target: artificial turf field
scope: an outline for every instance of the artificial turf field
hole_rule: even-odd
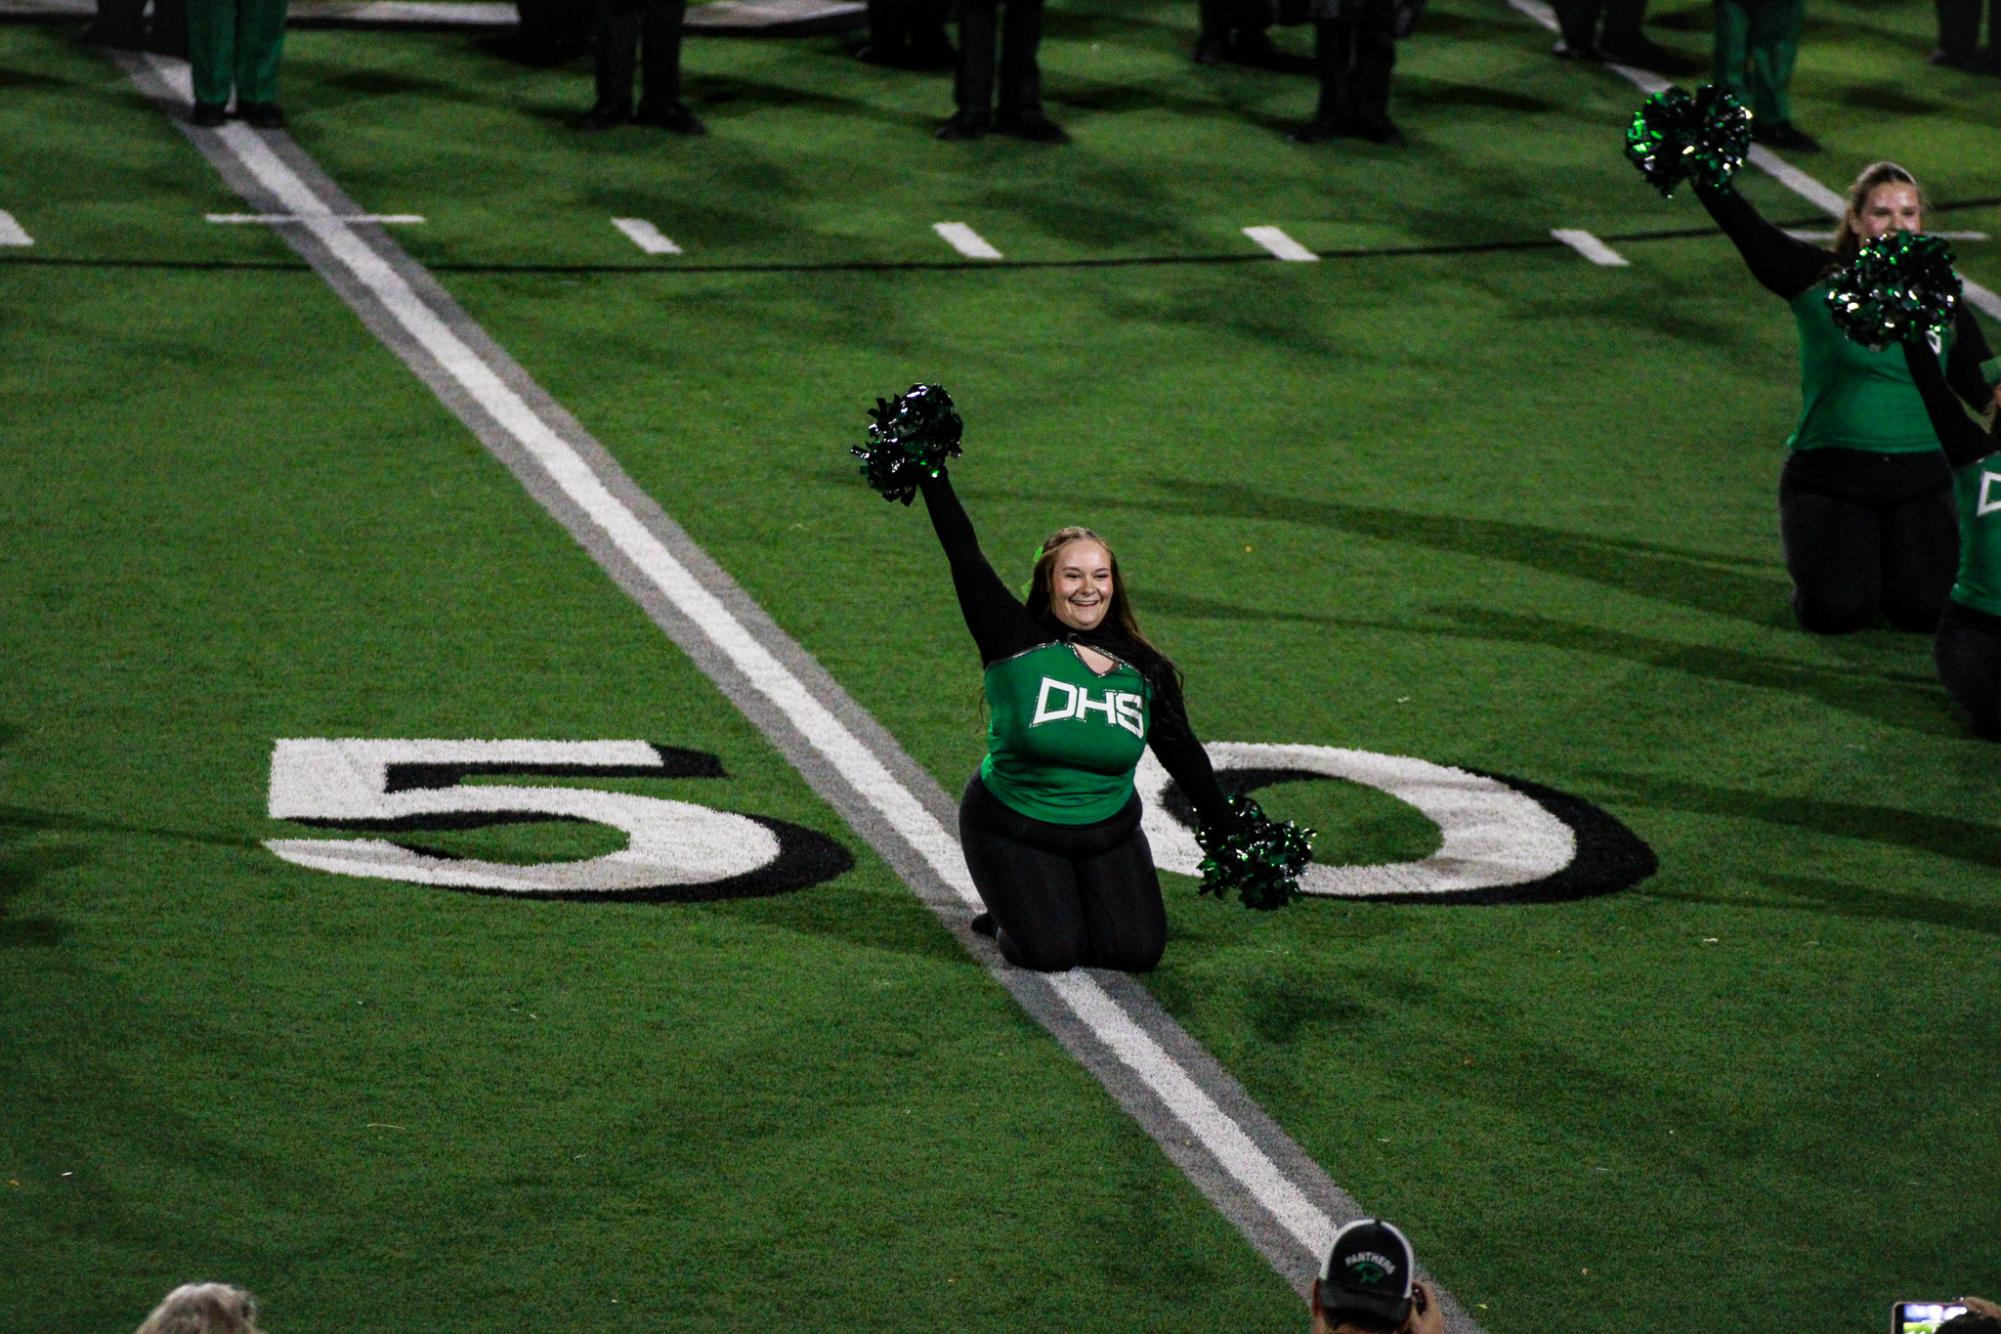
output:
[[[1050,14],[1044,92],[1074,145],[934,144],[944,82],[854,65],[841,38],[690,42],[687,91],[711,136],[572,135],[588,72],[522,68],[463,34],[295,31],[283,74],[294,139],[365,208],[425,217],[394,236],[937,781],[956,791],[981,748],[974,660],[923,515],[876,501],[846,458],[873,397],[923,377],[948,384],[969,421],[958,486],[1004,574],[1060,523],[1090,522],[1118,547],[1147,628],[1178,658],[1205,738],[1347,746],[1517,776],[1592,800],[1647,840],[1660,870],[1632,889],[1566,902],[1461,906],[1316,900],[1254,916],[1166,877],[1172,944],[1147,987],[1343,1187],[1411,1232],[1423,1260],[1490,1331],[1878,1327],[1891,1299],[2001,1292],[1997,752],[1968,736],[1932,676],[1928,641],[1883,630],[1824,641],[1791,627],[1772,500],[1797,393],[1791,324],[1684,196],[1663,204],[1617,155],[1638,91],[1611,73],[1551,61],[1547,32],[1498,2],[1437,0],[1397,72],[1408,150],[1289,145],[1275,128],[1312,110],[1308,80],[1187,64],[1191,8],[1134,2]],[[274,1330],[731,1329],[783,1320],[835,1329],[1299,1329],[1301,1300],[774,750],[272,231],[203,221],[243,206],[170,121],[68,27],[0,27],[0,201],[36,242],[0,255],[0,629],[0,927],[4,1330],[118,1331],[178,1281],[223,1276],[259,1292]],[[576,780],[793,823],[845,848],[852,869],[792,893],[703,903],[530,902],[319,873],[278,860],[261,840],[334,834],[265,817],[274,743],[286,737],[641,739],[716,755],[724,777]],[[1794,93],[1827,153],[1795,162],[1834,188],[1879,155],[1913,168],[1954,230],[2001,231],[2001,83],[1928,67],[1931,6],[1815,0]],[[1270,788],[1267,805],[1319,827],[1323,862],[1401,861],[1436,846],[1429,822],[1373,789],[1328,781]],[[433,851],[523,863],[606,853],[620,837],[594,824],[511,824],[423,836]],[[1239,233],[1258,224],[1352,257],[1270,262]],[[1632,267],[1597,268],[1546,237],[1557,226],[1611,237]],[[1657,3],[1661,38],[1700,51],[1708,5]],[[969,222],[1008,260],[961,265],[930,227]],[[1748,170],[1743,189],[1772,216],[1805,223],[1815,209]],[[685,252],[648,260],[610,225],[649,217]],[[1993,245],[1964,241],[1961,271],[2001,286]]]

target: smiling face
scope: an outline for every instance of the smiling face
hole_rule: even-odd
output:
[[[1070,629],[1088,631],[1102,624],[1114,595],[1115,587],[1110,554],[1100,542],[1080,539],[1069,542],[1057,550],[1050,567],[1050,607],[1057,620]]]
[[[1850,220],[1849,225],[1860,241],[1865,243],[1897,231],[1918,232],[1922,230],[1922,203],[1917,186],[1907,182],[1886,182],[1871,189]]]

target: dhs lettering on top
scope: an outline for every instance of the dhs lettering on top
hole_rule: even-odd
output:
[[[1105,723],[1120,727],[1143,739],[1145,735],[1144,697],[1136,693],[1106,689],[1102,699],[1094,699],[1090,689],[1045,676],[1041,682],[1031,726],[1070,719],[1085,721],[1094,713],[1101,714]]]

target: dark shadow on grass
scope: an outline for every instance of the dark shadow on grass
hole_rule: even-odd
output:
[[[1861,921],[1918,923],[2001,936],[2001,906],[1958,903],[1881,885],[1859,886],[1817,877],[1770,873],[1759,877],[1759,882],[1771,888],[1775,894],[1704,894],[1643,889],[1635,892],[1657,899],[1740,908],[1759,908],[1807,912],[1822,916]]]
[[[1195,515],[1277,521],[1339,530],[1395,544],[1513,563],[1546,573],[1587,581],[1628,594],[1767,627],[1787,623],[1788,582],[1731,569],[1736,560],[1661,544],[1584,533],[1508,520],[1433,514],[1260,490],[1240,484],[1174,479],[1165,484],[1172,496],[1164,500],[1101,498],[1102,505]]]
[[[1990,869],[2001,869],[2001,825],[1915,810],[1727,787],[1665,776],[1596,771],[1589,777],[1617,789],[1625,800],[1664,809],[1729,818],[1746,818],[1793,830],[1804,830],[1927,853]]]

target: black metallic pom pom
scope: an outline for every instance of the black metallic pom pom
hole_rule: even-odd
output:
[[[1853,263],[1833,274],[1826,298],[1833,321],[1850,339],[1876,349],[1946,330],[1953,322],[1963,283],[1953,269],[1953,252],[1943,239],[1931,235],[1894,232],[1864,244]]]
[[[1722,189],[1743,164],[1751,143],[1751,115],[1738,98],[1715,85],[1703,85],[1692,95],[1676,85],[1647,97],[1626,131],[1625,155],[1665,198],[1682,179],[1691,179],[1710,189]]]
[[[849,451],[862,461],[860,470],[870,486],[888,500],[910,504],[923,477],[938,477],[947,458],[962,455],[960,440],[964,425],[944,387],[919,383],[893,401],[878,398],[872,410],[867,447],[854,447]]]
[[[1228,833],[1203,825],[1197,832],[1197,840],[1207,855],[1201,863],[1202,881],[1198,893],[1226,899],[1234,889],[1245,907],[1272,911],[1300,896],[1299,878],[1311,860],[1311,842],[1316,832],[1290,821],[1276,822],[1267,817],[1253,798],[1240,795],[1230,798],[1230,810],[1236,818],[1236,828]]]

